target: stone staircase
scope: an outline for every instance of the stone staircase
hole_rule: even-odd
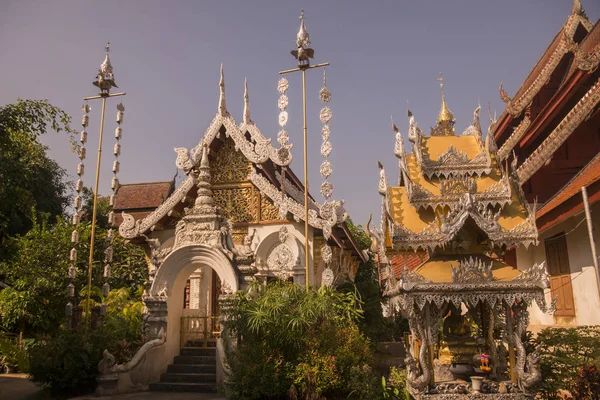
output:
[[[216,392],[216,347],[201,348],[189,347],[182,347],[179,356],[174,357],[174,363],[168,366],[167,372],[161,375],[160,381],[155,383],[151,383],[149,387],[150,391],[192,392],[197,392],[212,393]]]

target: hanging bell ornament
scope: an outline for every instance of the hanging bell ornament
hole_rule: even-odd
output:
[[[70,298],[74,297],[75,293],[75,287],[71,282],[67,287],[67,294],[69,298]]]
[[[110,291],[110,285],[107,283],[105,283],[102,287],[102,291],[103,297],[107,297],[109,295]]]
[[[70,266],[68,270],[68,275],[69,279],[74,279],[76,275],[76,268],[74,266]]]
[[[107,305],[106,303],[102,303],[100,309],[100,316],[105,316],[107,312]]]
[[[65,311],[66,316],[71,317],[73,312],[73,306],[71,302],[68,302],[66,306]]]
[[[111,277],[111,268],[110,264],[106,264],[104,268],[104,272],[103,277],[107,279]]]

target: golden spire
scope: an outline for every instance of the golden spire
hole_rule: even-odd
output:
[[[443,78],[442,72],[440,72],[440,76],[436,79],[441,82],[440,83],[442,102],[440,111],[438,116],[436,128],[433,130],[432,134],[436,136],[445,136],[454,135],[454,125],[455,121],[454,117],[452,113],[447,106],[445,96]]]

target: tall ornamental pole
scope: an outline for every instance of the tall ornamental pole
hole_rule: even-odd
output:
[[[303,112],[303,119],[304,167],[304,197],[305,247],[305,280],[306,290],[309,291],[309,241],[308,237],[309,223],[309,211],[308,192],[309,188],[308,181],[307,148],[307,123],[306,100],[306,70],[328,66],[329,62],[325,63],[310,65],[310,59],[314,58],[314,50],[308,47],[310,44],[309,35],[306,29],[304,19],[304,11],[302,10],[300,17],[300,28],[297,34],[296,42],[297,49],[290,52],[298,60],[298,67],[293,69],[280,71],[280,75],[301,71],[302,73]]]
[[[118,88],[114,79],[113,68],[110,61],[109,55],[110,47],[110,42],[105,47],[106,53],[105,60],[101,65],[96,80],[92,83],[100,89],[100,94],[84,98],[84,101],[102,99],[99,139],[97,164],[96,169],[93,202],[93,207],[91,225],[91,232],[89,252],[88,269],[87,295],[85,311],[86,315],[90,315],[90,301],[92,274],[95,234],[99,183],[101,160],[104,124],[106,100],[112,97],[125,96],[125,92],[111,94],[110,91],[113,87]],[[108,295],[106,292],[102,294]]]

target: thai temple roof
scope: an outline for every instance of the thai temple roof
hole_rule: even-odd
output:
[[[403,138],[395,124],[396,138],[395,153],[399,160],[400,177],[398,186],[388,186],[385,171],[381,165],[380,184],[380,193],[383,197],[383,226],[385,230],[385,244],[394,252],[413,250],[433,250],[451,247],[460,231],[477,229],[484,234],[487,248],[499,250],[515,244],[531,244],[536,242],[537,232],[534,221],[534,212],[523,196],[517,177],[508,171],[508,165],[502,166],[497,161],[495,144],[491,134],[484,144],[479,121],[479,107],[475,110],[473,123],[459,137],[452,131],[446,130],[443,136],[424,136],[411,112],[408,136],[413,145],[413,153],[405,154]],[[441,128],[453,126],[454,118],[450,112],[442,90],[442,104],[436,127],[432,129],[432,135],[438,135]]]
[[[514,245],[528,246],[537,242],[538,233],[535,222],[535,206],[530,206],[526,200],[513,167],[499,162],[494,137],[490,134],[483,141],[479,118],[480,106],[475,109],[472,124],[459,136],[453,130],[455,119],[449,109],[442,86],[442,106],[435,126],[428,137],[420,129],[414,115],[409,111],[408,139],[412,144],[412,153],[405,152],[403,136],[394,124],[393,129],[396,133],[395,154],[399,161],[399,174],[398,185],[390,187],[384,167],[380,164],[379,192],[382,196],[382,214],[380,259],[391,268],[385,275],[393,280],[398,274],[398,263],[408,259],[413,265],[416,258],[411,256],[411,252],[428,253],[425,257],[419,256],[420,263],[404,269],[400,276],[411,275],[413,280],[433,283],[454,282],[457,266],[468,266],[476,269],[485,265],[495,282],[508,282],[520,275],[519,271],[503,262],[499,255]]]

